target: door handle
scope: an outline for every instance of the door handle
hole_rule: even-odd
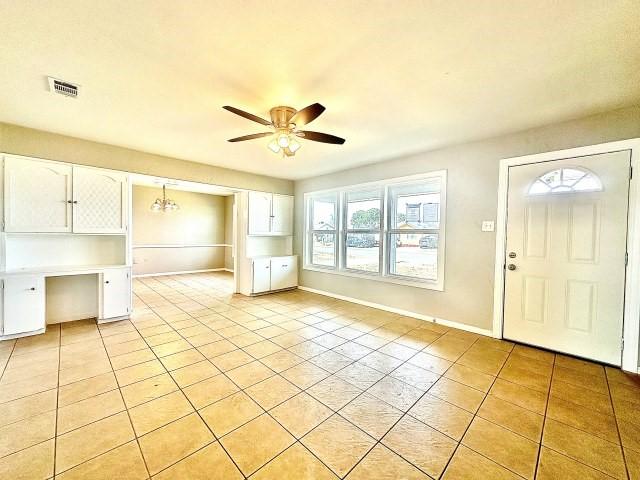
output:
[[[517,256],[515,252],[511,252],[508,254],[509,258],[516,258],[516,256]]]
[[[510,264],[507,266],[508,270],[513,271],[517,269],[515,268],[517,268],[515,264]]]

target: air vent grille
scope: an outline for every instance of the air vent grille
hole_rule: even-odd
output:
[[[77,98],[79,89],[79,86],[74,84],[53,78],[52,77],[48,77],[50,92],[56,93],[73,98]]]

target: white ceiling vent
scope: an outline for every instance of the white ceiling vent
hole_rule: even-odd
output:
[[[49,88],[52,93],[57,93],[66,96],[74,98],[78,96],[79,89],[79,85],[64,81],[56,79],[52,77],[48,77]]]

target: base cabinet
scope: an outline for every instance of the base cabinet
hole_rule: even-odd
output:
[[[98,320],[108,320],[129,315],[131,306],[131,276],[129,267],[120,269],[108,269],[99,275],[99,283],[98,287],[100,299],[99,317]]]
[[[253,264],[253,284],[252,293],[263,293],[271,290],[271,263],[269,258],[265,258],[263,259],[254,259]]]
[[[276,257],[271,259],[271,290],[277,290],[295,287],[297,284],[297,257],[293,256],[288,257]]]
[[[297,256],[284,256],[280,257],[269,257],[253,259],[252,293],[256,294],[296,287],[297,285]]]
[[[36,275],[22,275],[18,276],[7,277],[2,280],[2,335],[12,335],[30,332],[44,329],[46,325],[45,312],[45,281],[44,276]]]

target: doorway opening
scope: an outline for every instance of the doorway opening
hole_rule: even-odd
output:
[[[144,277],[215,272],[218,279],[229,283],[232,293],[237,292],[236,226],[237,222],[236,196],[238,192],[230,188],[196,182],[134,174],[131,177],[132,188],[131,215],[132,220],[131,251],[133,277]]]

